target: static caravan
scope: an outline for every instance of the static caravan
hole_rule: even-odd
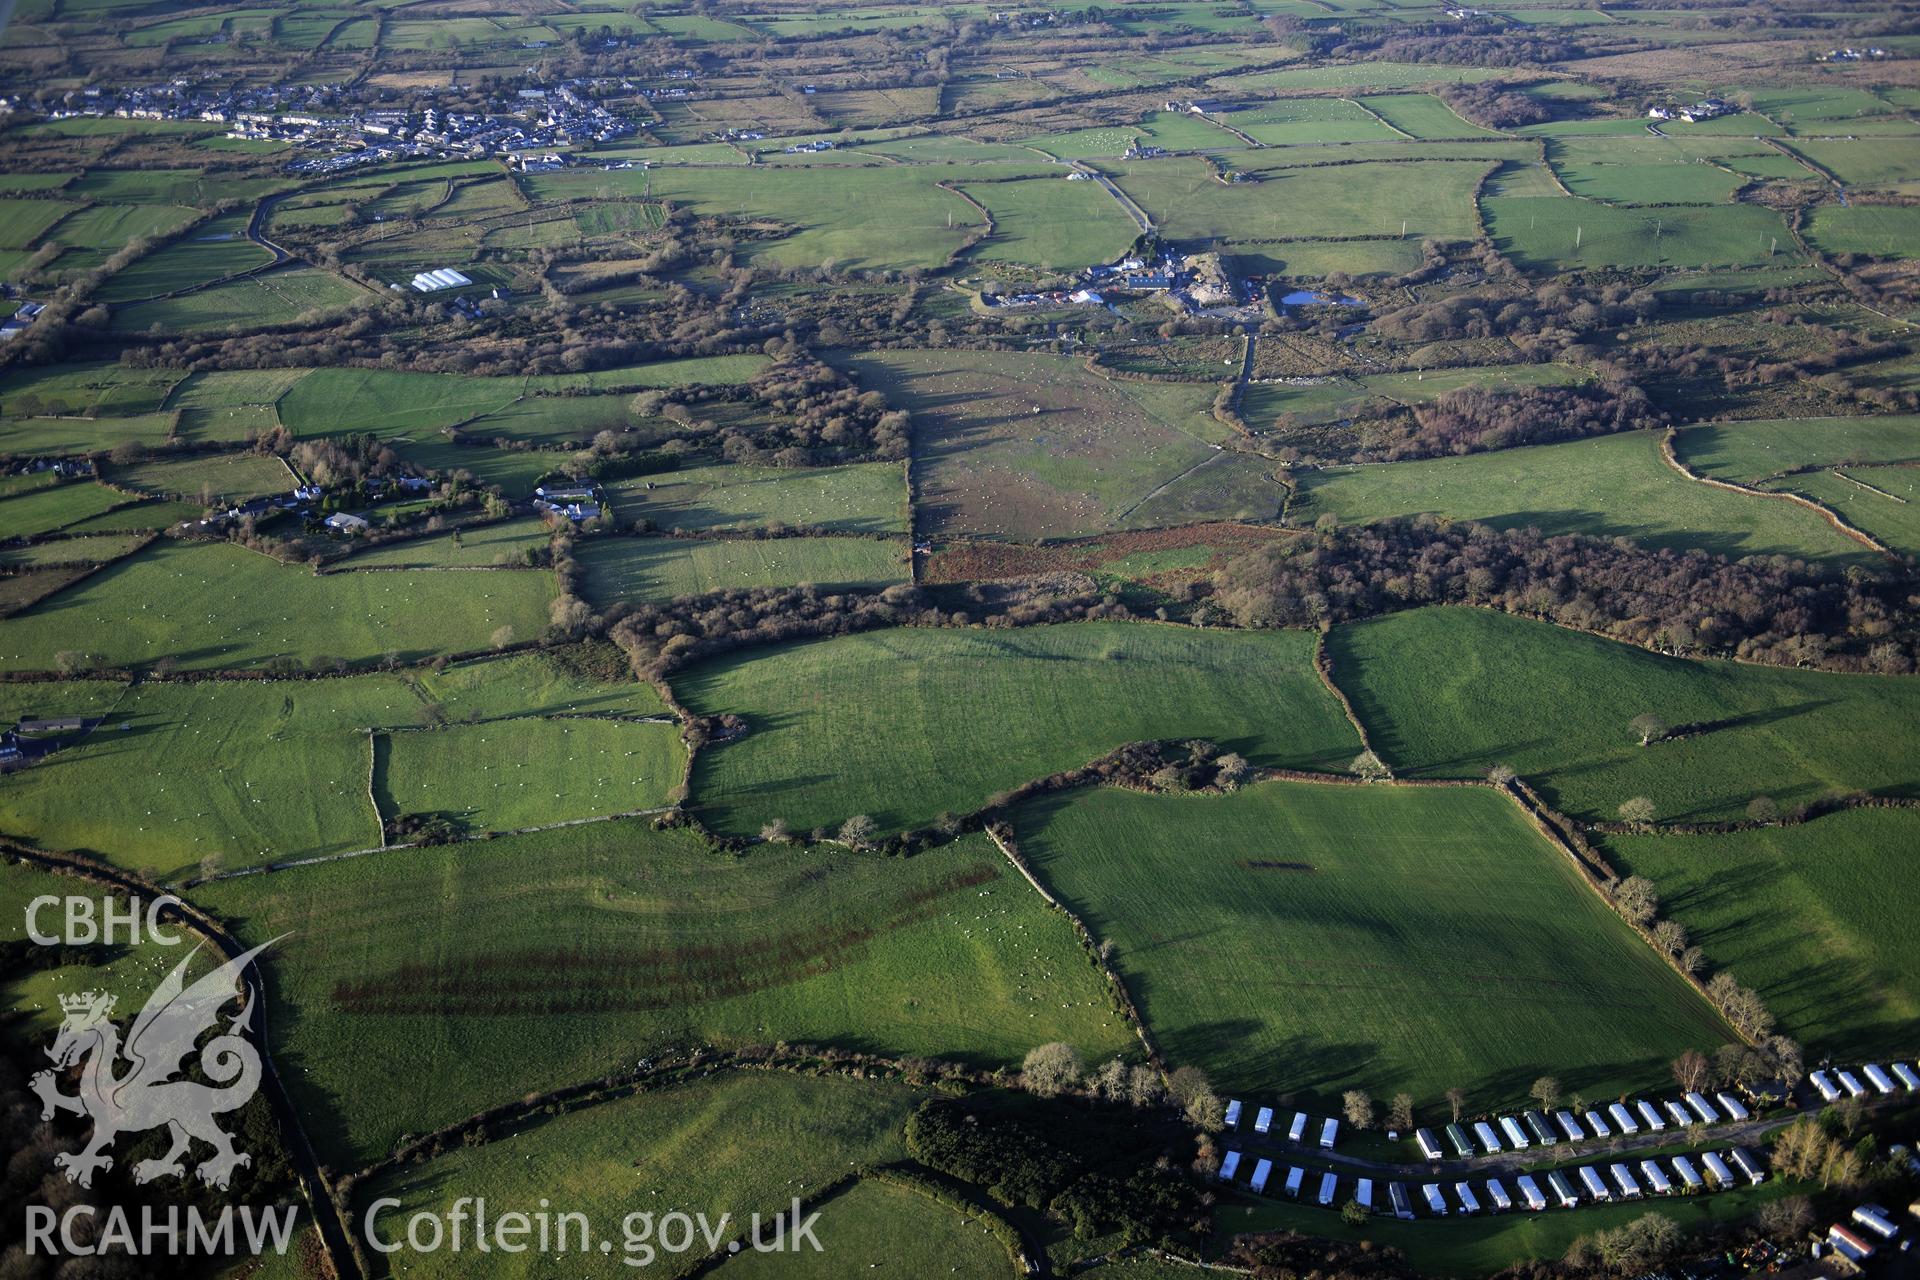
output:
[[[1596,1168],[1591,1166],[1582,1166],[1577,1172],[1581,1182],[1589,1196],[1597,1203],[1610,1202],[1613,1197],[1612,1192],[1607,1183]]]
[[[1640,1127],[1636,1115],[1624,1103],[1616,1102],[1609,1105],[1608,1114],[1622,1133],[1630,1135],[1638,1133]]]
[[[1580,1141],[1587,1136],[1572,1112],[1566,1110],[1562,1110],[1555,1113],[1556,1123],[1569,1141]]]
[[[1835,1072],[1835,1077],[1840,1086],[1847,1094],[1858,1097],[1866,1095],[1867,1089],[1855,1074],[1847,1070],[1842,1069]]]
[[[1611,1165],[1608,1172],[1614,1186],[1622,1197],[1628,1200],[1640,1199],[1643,1194],[1641,1187],[1627,1164],[1623,1162]]]
[[[1696,1091],[1685,1093],[1684,1098],[1685,1103],[1704,1124],[1718,1123],[1722,1118],[1711,1102],[1702,1094]]]
[[[1723,1091],[1715,1094],[1715,1100],[1733,1122],[1743,1122],[1750,1118],[1751,1113],[1744,1103],[1729,1092]]]
[[[1853,1210],[1851,1216],[1853,1222],[1884,1239],[1893,1239],[1898,1233],[1899,1229],[1887,1214],[1886,1210],[1880,1206],[1872,1204],[1863,1204]]]
[[[1913,1067],[1901,1062],[1892,1063],[1891,1071],[1910,1092],[1920,1090],[1920,1075]]]
[[[1695,1116],[1679,1101],[1669,1101],[1664,1104],[1669,1116],[1678,1127],[1685,1128],[1691,1127],[1697,1122]]]
[[[1729,1152],[1727,1158],[1740,1175],[1753,1185],[1759,1185],[1766,1180],[1766,1172],[1758,1157],[1752,1152],[1744,1148],[1736,1148]]]
[[[1353,1199],[1371,1214],[1373,1210],[1373,1180],[1361,1177],[1357,1181]]]
[[[1548,1182],[1560,1207],[1565,1208],[1575,1208],[1579,1203],[1579,1197],[1572,1182],[1562,1170],[1554,1170],[1548,1173]]]
[[[1709,1151],[1700,1154],[1701,1161],[1710,1179],[1721,1189],[1727,1189],[1736,1185],[1737,1179],[1725,1161],[1718,1153]]]
[[[1537,1212],[1546,1208],[1547,1202],[1545,1195],[1541,1192],[1538,1185],[1530,1175],[1519,1175],[1517,1179],[1517,1187],[1529,1210]]]
[[[1257,1134],[1265,1135],[1270,1131],[1274,1115],[1273,1107],[1260,1107],[1255,1120],[1254,1129]]]
[[[1495,1212],[1507,1212],[1511,1210],[1514,1203],[1498,1179],[1489,1179],[1486,1185],[1486,1190],[1489,1201]]]
[[[1396,1219],[1411,1220],[1414,1216],[1411,1200],[1403,1183],[1392,1182],[1387,1185],[1393,1215]]]
[[[1484,1121],[1474,1123],[1473,1132],[1486,1155],[1498,1154],[1503,1150],[1499,1137],[1491,1126]]]
[[[1291,1122],[1288,1137],[1289,1142],[1298,1144],[1304,1140],[1309,1118],[1305,1112],[1297,1112]]]
[[[1242,1102],[1238,1100],[1230,1100],[1226,1108],[1224,1119],[1225,1127],[1229,1129],[1238,1129],[1242,1113]]]
[[[1444,1131],[1449,1142],[1458,1156],[1463,1159],[1471,1159],[1475,1154],[1472,1144],[1465,1130],[1457,1123],[1451,1123],[1445,1127]]]
[[[1237,1151],[1230,1150],[1225,1154],[1217,1175],[1221,1182],[1231,1182],[1237,1172],[1242,1155]]]
[[[1297,1167],[1290,1167],[1283,1191],[1288,1197],[1297,1199],[1301,1193],[1305,1173],[1304,1169]]]
[[[1826,1102],[1831,1103],[1838,1101],[1841,1096],[1841,1092],[1824,1070],[1815,1070],[1809,1074],[1808,1078]]]
[[[1863,1261],[1872,1256],[1875,1251],[1875,1246],[1861,1236],[1837,1223],[1830,1226],[1828,1236],[1835,1249],[1855,1262]]]
[[[1660,1110],[1655,1104],[1643,1099],[1636,1102],[1635,1106],[1645,1126],[1652,1132],[1664,1132],[1667,1123]]]
[[[1436,1216],[1446,1216],[1448,1212],[1446,1201],[1440,1187],[1436,1184],[1425,1184],[1422,1188],[1422,1193],[1430,1213]]]
[[[1612,1136],[1612,1131],[1605,1118],[1596,1110],[1589,1110],[1584,1115],[1584,1120],[1588,1129],[1596,1136],[1602,1138],[1608,1138]]]
[[[1540,1111],[1529,1110],[1524,1113],[1525,1124],[1536,1142],[1543,1146],[1555,1145],[1560,1139],[1559,1135],[1553,1130],[1545,1116]]]
[[[1471,1216],[1480,1212],[1480,1205],[1469,1183],[1464,1180],[1453,1185],[1456,1198],[1464,1215]]]
[[[1431,1129],[1421,1128],[1415,1132],[1415,1140],[1425,1158],[1431,1161],[1439,1161],[1445,1157]]]
[[[1895,1090],[1895,1084],[1884,1068],[1877,1064],[1870,1063],[1862,1068],[1862,1073],[1870,1084],[1879,1092],[1883,1094],[1892,1094]]]
[[[1671,1163],[1676,1175],[1686,1190],[1695,1191],[1702,1189],[1705,1183],[1687,1156],[1681,1155],[1672,1157]]]
[[[1649,1159],[1640,1162],[1641,1175],[1654,1194],[1664,1196],[1672,1193],[1672,1184],[1655,1159]]]
[[[1338,1181],[1337,1175],[1331,1172],[1323,1174],[1318,1195],[1318,1202],[1322,1207],[1332,1205],[1337,1191]]]
[[[1332,1150],[1335,1146],[1338,1129],[1338,1121],[1333,1118],[1327,1118],[1322,1125],[1319,1137],[1319,1147],[1324,1150]]]
[[[1264,1194],[1273,1167],[1270,1159],[1263,1158],[1258,1161],[1249,1185],[1251,1190],[1257,1194]]]
[[[1513,1117],[1503,1117],[1499,1119],[1499,1128],[1510,1148],[1517,1151],[1528,1149],[1530,1145],[1528,1137],[1519,1120]]]

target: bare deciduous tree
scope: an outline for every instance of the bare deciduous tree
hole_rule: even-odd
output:
[[[1083,1069],[1079,1054],[1071,1045],[1063,1042],[1052,1042],[1036,1047],[1027,1054],[1022,1065],[1022,1081],[1027,1090],[1041,1097],[1055,1097],[1080,1081]]]

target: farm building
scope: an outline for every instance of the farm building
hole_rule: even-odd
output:
[[[1728,1155],[1728,1159],[1736,1170],[1753,1185],[1759,1185],[1765,1181],[1766,1173],[1757,1156],[1752,1152],[1744,1148],[1734,1148]]]
[[[1573,1183],[1562,1169],[1548,1172],[1548,1182],[1560,1207],[1565,1208],[1573,1208],[1579,1204],[1579,1197]]]
[[[1641,1175],[1652,1192],[1657,1195],[1669,1195],[1672,1190],[1672,1184],[1656,1160],[1650,1159],[1640,1162]]]
[[[1223,1182],[1230,1182],[1234,1178],[1239,1166],[1241,1155],[1238,1151],[1231,1150],[1226,1152],[1218,1171],[1218,1179]]]
[[[1272,1169],[1272,1163],[1270,1159],[1263,1158],[1258,1161],[1249,1184],[1252,1191],[1257,1194],[1264,1194]]]
[[[1539,1211],[1547,1208],[1547,1199],[1531,1175],[1519,1175],[1516,1180],[1518,1190],[1530,1211]]]
[[[1512,1209],[1513,1203],[1506,1190],[1498,1179],[1489,1179],[1486,1185],[1486,1189],[1489,1200],[1495,1212],[1506,1212]]]
[[[1469,1183],[1464,1180],[1454,1184],[1455,1197],[1463,1214],[1469,1216],[1477,1214],[1480,1210],[1480,1205]]]
[[[1498,1154],[1503,1150],[1498,1136],[1490,1125],[1483,1121],[1474,1123],[1473,1131],[1485,1154],[1489,1155]]]
[[[1429,1160],[1436,1161],[1443,1159],[1444,1154],[1431,1130],[1426,1128],[1416,1130],[1415,1139],[1424,1157]]]
[[[1588,1195],[1597,1203],[1610,1202],[1613,1197],[1612,1192],[1607,1183],[1596,1168],[1591,1166],[1584,1166],[1578,1169],[1578,1176]]]
[[[1422,1193],[1430,1213],[1436,1216],[1446,1216],[1448,1212],[1447,1203],[1440,1187],[1436,1184],[1427,1184],[1422,1187]]]
[[[1642,1198],[1643,1192],[1627,1163],[1622,1162],[1611,1165],[1608,1172],[1614,1186],[1622,1197],[1629,1200]]]
[[[1389,1198],[1392,1214],[1396,1219],[1411,1220],[1414,1216],[1411,1201],[1403,1183],[1393,1182],[1388,1185]]]
[[[370,528],[369,522],[363,517],[349,513],[340,512],[327,517],[324,523],[328,528],[341,532],[353,532]]]
[[[459,271],[448,268],[443,268],[418,273],[410,281],[410,287],[417,292],[428,293],[446,289],[467,286],[473,283],[469,277]]]
[[[1699,1190],[1706,1184],[1686,1155],[1672,1157],[1672,1166],[1682,1185],[1689,1191]]]
[[[1530,1143],[1526,1133],[1518,1120],[1513,1117],[1503,1117],[1498,1121],[1500,1129],[1506,1140],[1508,1146],[1515,1151],[1529,1149]]]

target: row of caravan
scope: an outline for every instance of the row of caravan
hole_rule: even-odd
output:
[[[1569,1109],[1556,1111],[1551,1120],[1541,1111],[1529,1110],[1517,1116],[1503,1116],[1495,1122],[1474,1122],[1469,1129],[1459,1123],[1447,1124],[1442,1131],[1454,1155],[1462,1159],[1596,1138],[1664,1132],[1670,1127],[1683,1128],[1726,1121],[1739,1122],[1752,1118],[1748,1106],[1729,1092],[1719,1092],[1711,1098],[1698,1091],[1685,1093],[1680,1099],[1662,1102],[1641,1099],[1616,1102],[1577,1114]],[[1432,1129],[1422,1128],[1415,1132],[1415,1141],[1426,1158],[1437,1162],[1448,1156]]]
[[[1339,1127],[1337,1119],[1325,1118],[1316,1125],[1306,1112],[1294,1112],[1286,1136],[1288,1142],[1298,1145],[1305,1145],[1312,1136],[1321,1150],[1334,1150]],[[1257,1109],[1251,1129],[1254,1134],[1265,1137],[1272,1133],[1276,1115],[1275,1108],[1263,1106]],[[1225,1113],[1225,1128],[1230,1131],[1239,1129],[1245,1111],[1241,1100],[1229,1100]]]
[[[1740,1147],[1725,1153],[1713,1152],[1646,1160],[1552,1170],[1540,1176],[1525,1174],[1513,1177],[1514,1194],[1497,1178],[1486,1179],[1478,1192],[1470,1181],[1420,1184],[1416,1190],[1427,1216],[1474,1215],[1483,1212],[1540,1211],[1552,1206],[1571,1209],[1585,1202],[1604,1203],[1760,1184],[1767,1175],[1757,1156]],[[1333,1172],[1315,1172],[1296,1166],[1289,1168],[1275,1193],[1298,1199],[1310,1187],[1319,1206],[1334,1206],[1343,1180]],[[1354,1178],[1351,1198],[1370,1212],[1383,1211],[1407,1220],[1415,1217],[1415,1202],[1404,1183],[1386,1183],[1387,1204],[1375,1204],[1373,1178]],[[1268,1194],[1276,1167],[1271,1159],[1257,1158],[1246,1185],[1256,1194]],[[1222,1182],[1234,1183],[1242,1171],[1243,1157],[1238,1150],[1228,1150],[1217,1174]]]
[[[1920,1072],[1915,1065],[1894,1061],[1888,1068],[1872,1062],[1856,1070],[1841,1068],[1815,1070],[1809,1074],[1809,1081],[1827,1103],[1834,1103],[1845,1097],[1862,1097],[1920,1091]]]

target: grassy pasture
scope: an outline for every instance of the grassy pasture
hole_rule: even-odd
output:
[[[1313,168],[1266,168],[1249,165],[1260,181],[1227,185],[1216,181],[1201,160],[1181,158],[1133,165],[1107,165],[1118,186],[1143,207],[1169,238],[1220,242],[1361,235],[1397,236],[1403,232],[1416,242],[1423,236],[1466,238],[1473,234],[1472,191],[1489,163],[1470,161],[1371,163]]]
[[[366,431],[384,437],[432,431],[509,407],[521,394],[522,378],[463,378],[444,375],[358,368],[314,369],[288,389],[278,402],[281,419],[292,432],[303,437]]]
[[[297,483],[287,464],[276,456],[250,453],[188,455],[176,458],[158,458],[114,470],[111,478],[118,484],[159,496],[173,497],[210,506],[219,502],[239,503],[260,496],[290,493]]]
[[[1227,430],[1209,415],[1215,388],[1205,383],[1149,383],[1105,379],[1065,356],[953,351],[866,352],[846,360],[860,381],[915,416],[921,528],[1040,538],[1096,532],[1136,522],[1146,498],[1210,458]]]
[[[1837,140],[1795,138],[1789,147],[1831,173],[1848,186],[1880,187],[1920,180],[1920,137]]]
[[[746,1231],[755,1213],[769,1220],[796,1196],[811,1197],[858,1165],[888,1164],[905,1158],[901,1129],[921,1094],[901,1084],[743,1071],[649,1092],[552,1119],[484,1147],[459,1150],[381,1178],[367,1188],[364,1203],[389,1195],[402,1203],[378,1219],[383,1235],[403,1236],[408,1217],[422,1210],[446,1214],[458,1196],[481,1195],[492,1205],[535,1204],[543,1198],[586,1214],[615,1245],[610,1257],[571,1253],[565,1266],[570,1276],[607,1277],[633,1274],[617,1224],[634,1211],[732,1214],[732,1231]],[[891,1231],[911,1225],[920,1237],[888,1260],[894,1264],[919,1256],[913,1247],[939,1246],[968,1261],[981,1246],[960,1239],[959,1220],[948,1210],[893,1187],[861,1185],[829,1201],[816,1230],[829,1260],[847,1256],[828,1243],[838,1222],[893,1244]],[[416,1276],[516,1275],[525,1261],[499,1261],[504,1255],[404,1252],[395,1255],[394,1271]],[[705,1259],[699,1253],[658,1256],[644,1272],[675,1276]],[[670,1201],[659,1201],[637,1189],[672,1188]],[[1009,1266],[1004,1250],[988,1236],[986,1246],[998,1253],[1003,1277]],[[778,1274],[787,1274],[797,1255],[780,1254]],[[738,1260],[722,1270],[731,1279]]]
[[[1249,273],[1282,276],[1298,280],[1318,280],[1338,270],[1354,277],[1402,274],[1419,266],[1423,258],[1419,241],[1393,238],[1362,241],[1298,241],[1281,244],[1237,247],[1230,254],[1236,269]]]
[[[879,586],[903,581],[908,577],[903,543],[865,538],[794,537],[773,539],[688,540],[663,537],[608,537],[586,542],[576,553],[586,575],[586,596],[598,606],[621,600],[662,602],[682,596],[700,595],[725,588],[814,584],[824,587]]]
[[[1791,419],[1698,425],[1681,431],[1675,444],[1679,457],[1695,470],[1716,478],[1749,484],[1803,465],[1920,461],[1920,417],[1891,415],[1813,419]]]
[[[1798,257],[1784,223],[1773,210],[1747,204],[1651,209],[1618,208],[1583,199],[1488,196],[1481,203],[1494,245],[1526,269],[1548,271],[1607,266],[1701,267],[1792,262]]]
[[[63,417],[42,417],[0,420],[0,450],[9,453],[55,455],[99,452],[125,441],[131,441],[152,447],[163,445],[172,435],[173,414],[149,413],[94,419]]]
[[[1350,730],[1310,669],[1311,638],[1299,632],[1216,634],[1153,626],[1098,622],[995,632],[907,630],[840,638],[718,659],[674,675],[680,699],[701,714],[734,711],[750,723],[748,735],[702,753],[695,764],[694,799],[707,821],[722,831],[752,833],[773,817],[800,831],[869,813],[886,831],[924,824],[943,811],[968,812],[1001,790],[1078,765],[1131,740],[1205,736],[1261,764],[1342,767],[1356,750]]]
[[[344,569],[409,567],[422,569],[524,564],[527,551],[544,551],[551,539],[543,520],[529,517],[474,528],[411,539],[358,550],[339,566]]]
[[[52,487],[34,490],[0,500],[0,537],[12,538],[32,537],[68,527],[131,501],[127,496],[100,485],[85,482],[60,484]]]
[[[262,266],[272,261],[270,252],[244,237],[249,214],[239,212],[204,223],[183,239],[179,239],[143,257],[111,277],[96,295],[103,301],[117,303],[158,296],[198,286],[227,275]]]
[[[533,442],[541,445],[586,447],[600,431],[623,431],[632,425],[634,420],[626,396],[611,394],[572,396],[526,396],[486,416],[461,425],[464,436],[490,441],[502,437]]]
[[[863,1181],[823,1202],[819,1229],[822,1251],[775,1255],[747,1251],[724,1264],[716,1274],[720,1280],[751,1280],[775,1276],[782,1280],[834,1280],[865,1261],[868,1268],[893,1268],[919,1276],[946,1275],[968,1280],[1005,1280],[1015,1273],[1007,1249],[973,1219],[961,1217],[954,1209],[914,1190],[877,1181]]]
[[[168,408],[196,409],[222,409],[252,405],[272,405],[308,372],[300,367],[252,370],[212,371],[193,373],[175,386],[165,402]]]
[[[1670,150],[1649,153],[1635,140],[1622,140],[1619,148],[1597,140],[1583,142],[1577,150],[1568,147],[1554,157],[1555,166],[1567,188],[1577,197],[1613,204],[1724,204],[1745,181],[1742,177]]]
[[[1850,205],[1845,207],[1822,206],[1813,210],[1806,238],[1818,249],[1828,254],[1853,253],[1878,258],[1920,258],[1920,208],[1880,205]]]
[[[1352,88],[1395,89],[1447,83],[1474,83],[1504,74],[1496,69],[1380,61],[1367,61],[1358,63],[1289,68],[1249,73],[1217,80],[1216,85],[1228,93],[1245,90],[1278,90],[1320,88]]]
[[[1245,389],[1240,408],[1241,416],[1256,429],[1264,427],[1282,412],[1291,412],[1307,423],[1331,421],[1347,415],[1362,401],[1381,397],[1405,404],[1423,403],[1462,388],[1496,389],[1558,385],[1582,381],[1588,376],[1583,370],[1557,364],[1471,366],[1411,373],[1370,374],[1331,379],[1315,385],[1290,385],[1278,383],[1250,383]]]
[[[1492,132],[1465,120],[1438,98],[1428,94],[1394,94],[1361,97],[1358,102],[1396,128],[1421,140],[1445,140],[1496,136]]]
[[[131,552],[138,543],[137,536],[129,534],[102,534],[56,540],[19,547],[10,547],[0,552],[0,564],[9,567],[32,568],[83,563],[105,563]]]
[[[833,849],[765,845],[746,857],[718,856],[693,836],[630,820],[352,860],[204,886],[199,896],[252,939],[292,932],[271,964],[279,996],[275,1051],[300,1066],[287,1080],[325,1159],[360,1161],[387,1150],[399,1134],[424,1130],[529,1092],[597,1077],[667,1047],[808,1042],[938,1055],[986,1065],[1017,1061],[1032,1045],[1063,1038],[1092,1056],[1124,1052],[1133,1040],[1065,922],[1049,911],[985,838],[973,837],[903,862]]]
[[[406,658],[483,649],[496,629],[505,624],[524,637],[542,634],[555,588],[549,575],[533,573],[476,574],[423,571],[315,576],[229,544],[202,546],[162,543],[118,564],[8,622],[0,670],[50,669],[56,652],[77,648],[97,654],[110,665],[147,665],[169,656],[188,669],[258,667],[276,658],[368,660],[392,651]]]
[[[1313,508],[1356,522],[1428,512],[1506,527],[1536,527],[1550,533],[1573,532],[1626,537],[1656,547],[1696,548],[1727,555],[1780,554],[1839,562],[1860,561],[1873,553],[1834,530],[1818,514],[1799,506],[1716,489],[1685,478],[1661,461],[1656,433],[1638,432],[1487,453],[1398,463],[1332,467],[1302,478]]]
[[[137,238],[170,235],[195,217],[192,209],[169,205],[134,205],[94,204],[79,210],[62,220],[48,234],[48,238],[72,247],[115,252]]]
[[[193,333],[314,322],[324,316],[372,300],[373,295],[326,270],[302,266],[284,266],[267,273],[211,285],[177,297],[134,303],[114,311],[111,326],[121,332]]]
[[[650,518],[661,529],[744,529],[784,525],[823,529],[843,533],[907,533],[907,508],[904,476],[898,463],[871,463],[825,468],[791,469],[720,463],[631,478],[609,485],[608,494],[617,519],[626,522]]]
[[[159,530],[202,516],[204,510],[195,504],[161,500],[130,502],[65,526],[61,531],[66,534]]]
[[[1915,503],[1920,494],[1920,470],[1912,467],[1847,468],[1841,474],[1831,471],[1800,474],[1767,487],[1797,492],[1821,502],[1876,539],[1906,555],[1920,555],[1920,506]]]
[[[1170,1061],[1203,1066],[1218,1086],[1240,1095],[1283,1096],[1334,1114],[1341,1091],[1359,1086],[1383,1097],[1403,1089],[1430,1103],[1457,1084],[1490,1101],[1518,1099],[1536,1076],[1551,1071],[1573,1088],[1610,1093],[1656,1073],[1677,1051],[1725,1037],[1717,1016],[1583,884],[1577,870],[1539,836],[1512,802],[1488,788],[1403,788],[1269,782],[1226,797],[1156,797],[1106,788],[1044,797],[1015,813],[1016,836],[1037,874],[1081,915],[1096,936],[1117,943],[1119,966]]]
[[[373,788],[383,814],[426,814],[450,818],[472,831],[506,831],[662,807],[681,781],[685,753],[675,725],[592,718],[531,718],[418,732],[396,732],[385,735],[374,761]]]
[[[16,368],[0,376],[0,409],[10,415],[51,414],[88,417],[149,412],[163,407],[171,388],[181,381],[179,370],[126,368],[116,363],[73,362],[39,367]]]
[[[1364,108],[1345,98],[1306,97],[1281,99],[1221,115],[1222,121],[1268,147],[1296,144],[1360,142],[1391,140],[1399,135]]]
[[[975,257],[1063,271],[1114,260],[1123,252],[1139,233],[1136,225],[1096,181],[1069,181],[1057,174],[1050,177],[969,186],[962,188],[988,208],[994,220],[994,233],[973,252]]]
[[[1898,678],[1841,675],[1669,658],[1623,644],[1480,610],[1427,608],[1341,628],[1330,639],[1339,677],[1382,757],[1401,771],[1428,776],[1477,776],[1494,763],[1507,763],[1540,789],[1557,808],[1584,820],[1610,819],[1628,797],[1648,796],[1663,821],[1706,821],[1739,818],[1754,795],[1771,795],[1783,808],[1815,799],[1833,787],[1913,795],[1920,781],[1913,744],[1920,717],[1920,687]],[[1627,723],[1647,711],[1673,723],[1707,726],[1690,736],[1641,748]]]
[[[33,245],[35,241],[77,206],[59,201],[15,198],[0,198],[0,247],[20,249]]]
[[[1808,825],[1718,836],[1616,838],[1608,842],[1627,867],[1656,881],[1670,910],[1716,962],[1729,967],[1764,995],[1785,1032],[1844,1060],[1913,1051],[1915,1022],[1920,1022],[1920,967],[1905,940],[1920,897],[1909,859],[1920,838],[1920,818],[1908,810],[1860,810],[1823,817]]]

